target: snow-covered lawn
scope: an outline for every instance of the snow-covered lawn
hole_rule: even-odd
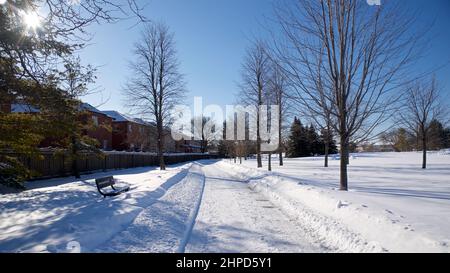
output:
[[[322,158],[285,159],[285,166],[278,166],[277,159],[273,160],[273,172],[255,168],[255,160],[244,161],[242,165],[226,160],[208,160],[172,166],[165,172],[154,168],[140,168],[88,175],[81,179],[65,178],[31,182],[27,184],[29,190],[19,193],[0,194],[0,252],[65,252],[75,243],[80,245],[82,252],[382,252],[450,252],[450,155],[446,153],[430,153],[428,170],[420,170],[420,153],[374,153],[354,155],[349,166],[349,192],[338,191],[339,161],[331,159],[329,168],[323,168]],[[131,186],[130,191],[117,197],[104,199],[97,193],[94,178],[112,175],[123,183]]]
[[[170,211],[170,202],[177,202],[175,197],[163,199],[171,191],[183,185],[186,178],[192,176],[191,163],[169,167],[167,171],[162,172],[153,167],[133,169],[88,175],[79,180],[71,178],[54,179],[27,183],[28,190],[18,194],[8,194],[0,195],[0,252],[65,252],[68,243],[74,241],[80,243],[82,252],[91,252],[101,248],[106,251],[131,251],[131,245],[125,249],[121,248],[119,239],[111,241],[113,237],[117,237],[120,233],[133,225],[137,225],[141,214],[146,213],[151,206],[160,209],[166,205],[167,212],[171,213],[172,219],[167,219],[168,215],[159,214],[160,218],[166,217],[164,220],[176,222],[178,217],[184,217],[185,211],[179,212],[173,210],[182,210],[184,205],[190,208],[192,204],[182,204]],[[97,191],[94,178],[112,175],[131,187],[130,191],[115,198],[103,198]],[[162,247],[159,249],[153,248],[154,251],[171,251]],[[185,197],[190,195],[183,191]],[[198,193],[192,193],[197,198]],[[195,189],[194,184],[190,188]]]
[[[339,160],[331,160],[329,169],[323,168],[323,158],[286,159],[283,167],[278,166],[277,158],[273,160],[273,173],[257,169],[255,160],[244,161],[242,166],[224,161],[225,166],[235,173],[240,173],[242,179],[247,179],[253,189],[264,194],[270,200],[287,214],[296,219],[317,238],[330,248],[341,251],[450,252],[450,155],[429,153],[429,169],[421,170],[421,153],[369,153],[354,155],[349,167],[349,192],[337,191],[339,183]]]

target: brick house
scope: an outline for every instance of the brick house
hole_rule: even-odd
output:
[[[200,153],[202,152],[201,141],[188,139],[182,139],[184,140],[177,141],[177,152],[186,153]]]
[[[138,118],[134,118],[116,111],[102,111],[113,119],[113,149],[119,151],[134,151],[153,152],[157,152],[157,131],[156,126],[153,122],[148,122]],[[165,128],[163,137],[164,145],[164,153],[175,153],[186,152],[186,147],[181,146],[183,143],[176,141],[172,138],[170,128]]]
[[[87,103],[82,103],[80,106],[80,111],[85,111],[86,115],[79,121],[87,124],[89,119],[94,126],[83,132],[83,134],[95,139],[99,142],[99,148],[102,148],[104,150],[112,150],[112,134],[110,129],[112,125],[112,119],[91,105]],[[9,113],[25,113],[36,114],[40,112],[38,109],[30,105],[17,103],[15,104],[11,104],[9,108],[4,108],[10,110]],[[41,142],[40,147],[47,147],[52,146],[55,141],[55,139],[49,136]]]
[[[83,120],[80,122],[87,123],[89,119],[89,122],[94,126],[83,132],[85,136],[86,135],[96,140],[100,143],[100,147],[104,150],[112,150],[113,146],[112,125],[113,121],[111,117],[110,117],[91,105],[87,103],[83,103],[79,106],[81,110],[86,112],[86,115],[83,116]]]
[[[152,137],[151,139],[152,124],[146,122],[141,119],[134,118],[116,111],[103,111],[103,113],[109,116],[112,120],[112,149],[119,151],[142,151],[147,152],[151,151]]]

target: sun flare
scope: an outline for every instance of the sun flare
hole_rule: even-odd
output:
[[[23,12],[22,16],[24,23],[28,29],[32,29],[34,30],[40,26],[40,18],[36,12]]]

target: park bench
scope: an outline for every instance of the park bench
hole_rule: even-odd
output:
[[[111,197],[116,196],[122,193],[129,191],[129,187],[117,188],[113,186],[117,183],[115,183],[115,179],[111,176],[107,177],[104,177],[96,179],[95,180],[97,188],[100,194],[104,197]],[[105,191],[103,189],[111,186],[111,190]]]

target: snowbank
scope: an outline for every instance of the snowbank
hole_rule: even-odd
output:
[[[163,197],[153,204],[142,210],[134,220],[128,227],[101,246],[95,249],[95,252],[120,252],[135,253],[162,252],[166,253],[171,252],[184,252],[185,247],[190,236],[200,204],[204,185],[204,177],[200,165],[194,163],[187,173],[185,177],[179,181],[176,185],[167,190]]]
[[[450,205],[445,191],[439,196],[435,193],[436,200],[431,200],[425,196],[413,196],[411,191],[407,194],[399,190],[387,196],[373,188],[373,192],[358,191],[342,192],[335,190],[334,183],[328,184],[320,180],[320,165],[316,166],[314,175],[310,176],[307,172],[302,172],[302,163],[322,164],[315,158],[301,160],[293,159],[287,159],[286,164],[290,170],[286,171],[281,167],[277,167],[277,172],[271,173],[251,167],[256,162],[252,161],[246,162],[244,167],[224,161],[220,163],[225,168],[240,175],[241,179],[247,179],[251,188],[263,194],[273,203],[278,206],[301,226],[306,229],[318,239],[322,244],[336,251],[350,252],[450,252]],[[378,163],[380,159],[386,161],[385,155],[366,154],[357,156],[351,165],[357,170],[360,164],[356,161],[361,159],[361,164],[367,160],[374,164]],[[392,154],[388,156],[402,157],[410,156],[410,154]],[[383,172],[382,176],[389,180],[389,172]],[[406,158],[396,158],[405,165]],[[325,172],[334,172],[332,165],[330,170],[321,169]],[[430,171],[431,180],[434,172]]]
[[[139,231],[139,226],[145,223],[154,225],[145,231],[158,231],[151,238],[158,241],[153,249],[145,249],[145,251],[176,251],[186,239],[182,236],[188,236],[195,214],[192,211],[197,203],[202,186],[202,176],[199,172],[198,162],[171,166],[165,171],[161,171],[154,167],[130,169],[105,173],[100,173],[84,176],[79,180],[68,178],[46,180],[29,183],[28,190],[20,193],[0,195],[0,252],[67,252],[72,243],[79,244],[82,252],[95,252],[103,250],[130,252],[144,250],[139,248],[140,244],[132,245],[120,244],[126,236],[127,231],[134,230]],[[131,187],[130,191],[115,198],[104,198],[99,195],[95,186],[94,178],[111,175]],[[137,232],[134,236],[136,240],[141,236],[149,234]]]

